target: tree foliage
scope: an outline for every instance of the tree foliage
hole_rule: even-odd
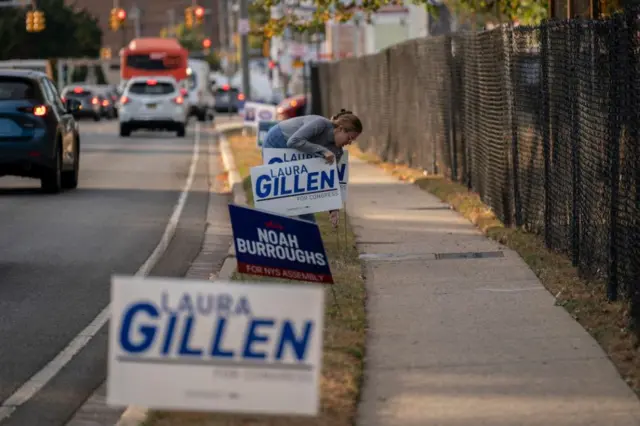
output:
[[[27,33],[25,21],[27,9],[23,8],[2,8],[0,14],[0,60],[19,59],[75,58],[80,57],[98,57],[102,43],[102,32],[96,19],[84,10],[77,11],[66,5],[64,0],[38,0],[38,8],[44,12],[46,24],[44,31],[37,33]]]
[[[425,0],[360,0],[356,1],[334,0],[314,0],[315,11],[310,19],[299,16],[294,9],[286,6],[284,0],[255,0],[252,4],[253,9],[262,9],[269,17],[273,7],[280,11],[280,16],[268,19],[260,25],[259,31],[263,32],[266,37],[270,37],[281,34],[286,26],[298,32],[321,31],[325,23],[331,20],[338,22],[347,22],[358,16],[365,22],[371,22],[372,16],[380,9],[387,6],[401,6],[410,3],[424,7],[428,13],[437,16],[438,10],[437,4],[443,1]],[[447,0],[443,2],[459,14],[493,16],[494,20],[503,22],[517,20],[526,25],[533,25],[539,22],[547,16],[548,0]]]
[[[178,24],[170,31],[168,27],[161,30],[160,35],[162,38],[170,37],[170,34],[178,40],[182,46],[190,52],[203,52],[203,42],[206,37],[204,32],[201,28],[197,27],[190,29],[183,24]],[[215,53],[211,52],[204,55],[203,59],[208,62],[212,69],[215,70],[220,69],[220,59]]]
[[[518,21],[524,25],[535,25],[539,23],[548,16],[548,0],[451,0],[450,5],[456,12],[466,16],[473,15],[479,16],[489,21],[498,22],[503,22]]]

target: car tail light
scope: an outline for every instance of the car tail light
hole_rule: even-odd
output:
[[[24,107],[18,108],[19,111],[32,114],[39,117],[43,117],[47,114],[48,108],[44,105],[36,105],[38,106],[28,107]]]
[[[120,99],[120,103],[123,105],[127,104],[131,101],[130,100],[128,97],[124,96],[123,95]]]
[[[83,93],[84,90],[80,87],[76,87],[75,89],[74,87],[74,93]]]
[[[42,117],[46,115],[47,111],[47,107],[44,105],[38,105],[33,108],[33,114],[37,116]]]
[[[109,105],[109,101],[108,100],[104,100],[102,103],[103,106],[107,107]]]
[[[92,98],[92,101],[91,101],[93,105],[97,105],[99,102],[98,98],[96,97]]]
[[[222,90],[227,91],[230,89],[230,86],[225,84],[225,85],[222,86]]]
[[[61,100],[64,104],[66,102],[66,98],[65,97],[61,97]]]
[[[157,80],[147,80],[147,85],[152,86],[153,86],[157,85]]]
[[[298,104],[299,103],[295,100],[293,100],[290,102],[290,106],[292,107],[296,107]]]
[[[237,99],[241,101],[245,100],[245,95],[241,93],[239,93],[237,98],[239,98]]]
[[[184,103],[184,99],[183,96],[177,96],[177,97],[173,99],[173,102],[179,105],[182,105]]]
[[[187,89],[183,88],[182,89],[181,87],[180,92],[182,96],[186,96],[188,92]]]
[[[283,114],[284,110],[282,107],[278,107],[277,109],[277,113],[281,114],[282,112]]]

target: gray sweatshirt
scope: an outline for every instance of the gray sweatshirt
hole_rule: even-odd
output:
[[[342,156],[343,150],[335,145],[333,123],[328,119],[324,117],[316,115],[308,115],[297,117],[282,121],[278,125],[287,141],[287,147],[296,149],[302,152],[319,156],[323,156],[326,151],[333,152],[338,162]]]

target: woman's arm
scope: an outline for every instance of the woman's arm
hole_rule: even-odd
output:
[[[320,118],[318,118],[310,121],[301,127],[291,136],[287,142],[287,147],[296,149],[302,152],[318,156],[324,156],[326,153],[331,151],[320,145],[310,142],[310,139],[322,133],[326,130],[326,121]]]

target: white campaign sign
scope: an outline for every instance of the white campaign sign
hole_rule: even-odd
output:
[[[244,122],[245,126],[257,127],[259,121],[275,121],[277,118],[277,107],[272,105],[254,102],[245,102],[244,107]]]
[[[342,205],[342,198],[337,169],[335,163],[329,166],[323,158],[312,158],[298,161],[273,164],[254,167],[250,170],[255,208],[287,216],[292,216],[340,209]]]
[[[295,161],[301,160],[302,159],[313,158],[315,157],[311,154],[304,153],[295,149],[283,148],[263,148],[263,164],[271,164]],[[347,190],[349,171],[348,151],[344,150],[341,158],[337,165],[343,203],[346,203],[347,195]]]
[[[165,410],[187,410],[298,415],[317,415],[319,404],[319,380],[321,367],[324,307],[324,288],[316,284],[286,284],[196,281],[180,279],[113,277],[111,289],[111,314],[109,341],[107,404],[119,406],[133,405]]]

